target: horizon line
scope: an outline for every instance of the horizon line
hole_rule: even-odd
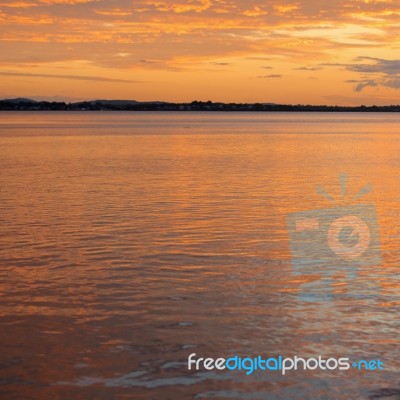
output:
[[[109,99],[79,100],[75,101],[67,100],[37,100],[27,97],[9,97],[0,99],[0,102],[13,102],[15,105],[23,103],[50,103],[63,104],[71,106],[84,103],[88,103],[94,105],[99,104],[108,105],[104,102],[117,103],[128,103],[140,105],[142,104],[153,105],[159,104],[170,105],[187,105],[187,106],[199,104],[200,105],[222,105],[227,106],[232,105],[240,105],[244,106],[249,105],[261,105],[267,107],[315,107],[338,108],[375,108],[396,107],[400,107],[400,103],[396,104],[389,104],[381,105],[373,104],[369,105],[365,104],[351,105],[346,105],[336,104],[332,105],[326,104],[289,103],[281,103],[253,101],[249,102],[222,101],[204,100],[178,101],[154,100],[145,101],[129,99]],[[124,104],[120,104],[121,107]]]

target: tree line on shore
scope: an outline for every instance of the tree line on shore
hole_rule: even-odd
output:
[[[100,100],[76,102],[71,103],[63,102],[36,101],[28,99],[8,99],[0,101],[0,110],[5,111],[251,111],[256,112],[269,111],[332,112],[400,112],[400,105],[374,106],[345,106],[286,104],[260,103],[227,103],[207,101],[194,101],[187,103],[182,103],[162,102],[158,101],[152,102],[141,102],[125,100]]]

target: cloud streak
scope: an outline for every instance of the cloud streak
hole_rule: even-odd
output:
[[[122,83],[142,83],[137,81],[121,79],[117,79],[97,76],[85,76],[75,75],[53,74],[31,73],[14,72],[6,71],[0,71],[0,76],[8,76],[27,77],[42,78],[65,79],[85,81],[103,82]]]
[[[323,69],[323,67],[321,66],[315,66],[309,67],[304,66],[300,67],[294,68],[294,70],[307,71],[318,71]]]
[[[277,78],[281,78],[284,76],[280,74],[269,74],[271,75],[258,76],[258,78],[266,79]]]

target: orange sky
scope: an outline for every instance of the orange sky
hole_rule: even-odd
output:
[[[161,1],[155,0],[0,0],[0,98],[20,96],[46,100],[115,99],[186,101],[196,100],[324,104],[400,104],[400,0],[310,0],[290,1],[214,0]]]

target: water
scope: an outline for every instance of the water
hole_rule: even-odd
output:
[[[399,240],[400,114],[346,113],[146,113],[100,112],[66,113],[0,113],[0,325],[0,397],[6,399],[324,399],[391,399],[400,397],[399,364]],[[348,195],[351,199],[366,182],[371,182],[375,190],[364,198],[377,207],[384,262],[361,273],[361,294],[371,281],[379,283],[380,293],[360,299],[339,298],[326,303],[300,302],[297,295],[307,277],[292,274],[286,217],[287,213],[333,206],[314,190],[320,184],[336,198],[340,200],[339,173],[349,173]],[[193,352],[199,357],[261,356],[306,356],[378,358],[384,361],[384,371],[298,371],[282,376],[277,372],[255,372],[247,377],[243,371],[187,371],[187,356]],[[340,293],[343,288],[341,281],[333,289]]]

